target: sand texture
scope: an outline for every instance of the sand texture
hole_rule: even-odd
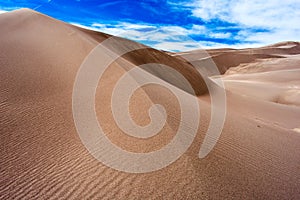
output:
[[[175,162],[160,170],[149,173],[135,174],[118,171],[103,165],[90,154],[81,141],[74,123],[72,109],[72,94],[76,75],[86,56],[100,43],[111,36],[87,30],[70,25],[27,9],[22,9],[0,15],[0,199],[281,199],[300,199],[300,44],[296,42],[286,42],[255,49],[220,49],[208,50],[209,58],[200,51],[196,51],[173,54],[159,51],[119,37],[118,46],[109,48],[117,53],[121,49],[130,46],[139,47],[144,49],[128,53],[111,64],[96,89],[95,106],[99,122],[113,143],[131,152],[149,152],[162,148],[174,137],[180,120],[179,104],[174,95],[165,88],[154,85],[145,86],[137,90],[131,98],[129,108],[132,118],[138,124],[145,127],[149,122],[148,108],[157,102],[165,107],[168,117],[162,131],[148,140],[131,137],[123,133],[114,120],[110,105],[113,87],[121,76],[134,66],[153,62],[157,62],[170,66],[182,74],[190,83],[195,92],[195,96],[187,97],[187,103],[196,96],[201,112],[200,125],[195,139],[189,149]],[[198,153],[210,121],[211,109],[208,91],[202,77],[192,65],[179,57],[183,54],[201,65],[211,58],[215,61],[222,75],[214,78],[223,80],[226,88],[227,102],[227,113],[224,128],[215,148],[207,157],[199,160]],[[148,73],[186,92],[190,93],[179,77],[165,72],[161,69],[144,68]]]

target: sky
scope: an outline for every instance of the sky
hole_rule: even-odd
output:
[[[26,7],[75,25],[123,37],[145,44],[158,49],[173,51],[187,51],[199,48],[241,48],[262,46],[283,41],[300,41],[300,4],[299,0],[196,0],[0,0],[0,13]]]

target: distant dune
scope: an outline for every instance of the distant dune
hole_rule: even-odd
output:
[[[131,98],[129,108],[132,118],[141,126],[147,125],[150,120],[148,110],[151,105],[159,103],[164,106],[168,115],[165,125],[160,133],[146,140],[132,137],[123,133],[114,120],[110,105],[113,88],[117,81],[133,67],[148,63],[159,63],[170,66],[187,79],[193,88],[192,92],[187,89],[181,77],[167,72],[162,68],[142,68],[147,72],[185,92],[193,94],[197,97],[201,112],[200,126],[195,139],[188,151],[168,167],[150,173],[134,174],[117,171],[102,164],[91,155],[82,143],[77,133],[72,114],[72,94],[76,75],[84,59],[97,45],[111,36],[103,33],[87,30],[73,26],[28,9],[22,9],[0,15],[0,170],[0,199],[300,199],[300,70],[300,42],[284,42],[264,47],[251,49],[219,49],[207,50],[209,57],[200,50],[178,53],[163,52],[126,39],[116,38],[118,46],[106,47],[115,53],[127,47],[143,48],[126,54],[111,64],[99,83],[96,93],[96,109],[98,120],[112,142],[125,150],[133,152],[148,152],[160,149],[174,137],[180,121],[180,105],[172,93],[166,89],[155,85],[145,86],[137,90]],[[192,65],[181,57],[183,54],[201,66],[213,59],[222,75],[210,78],[224,80],[227,98],[227,114],[224,128],[218,143],[209,155],[203,159],[199,159],[198,154],[211,118],[209,93],[205,84],[204,79]]]

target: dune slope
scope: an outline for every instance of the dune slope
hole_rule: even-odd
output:
[[[149,50],[140,50],[128,53],[111,64],[96,89],[95,106],[99,122],[113,143],[130,152],[148,152],[156,150],[169,143],[176,133],[180,119],[180,106],[173,94],[165,88],[154,85],[147,85],[137,90],[131,98],[129,107],[130,113],[137,124],[143,126],[149,123],[148,108],[154,104],[158,103],[164,106],[168,115],[165,126],[158,134],[148,140],[135,138],[125,134],[114,121],[110,106],[112,90],[118,79],[134,66],[150,62],[157,62],[168,65],[182,74],[191,84],[197,96],[189,96],[186,101],[196,98],[201,109],[200,125],[195,139],[190,148],[178,160],[167,167],[152,173],[134,174],[117,171],[102,164],[91,155],[81,141],[75,127],[72,112],[72,95],[74,82],[80,66],[88,54],[100,43],[111,36],[78,28],[27,9],[22,9],[0,15],[0,21],[0,195],[0,199],[184,199],[300,199],[300,145],[300,136],[297,125],[300,114],[297,98],[293,92],[281,93],[276,102],[271,101],[262,95],[258,98],[252,96],[253,92],[245,87],[257,89],[250,84],[243,86],[236,80],[253,80],[268,83],[268,87],[280,82],[287,82],[284,78],[291,74],[288,70],[280,77],[281,65],[275,65],[276,70],[269,72],[269,68],[273,68],[271,60],[261,69],[253,71],[253,61],[258,62],[255,58],[266,58],[285,63],[284,59],[298,59],[294,46],[288,46],[279,51],[277,46],[255,49],[253,54],[249,52],[250,56],[234,64],[238,68],[225,72],[231,65],[225,55],[239,58],[239,51],[232,54],[226,50],[219,50],[224,68],[224,79],[227,90],[227,116],[222,134],[213,151],[203,159],[199,159],[198,154],[210,120],[210,103],[208,99],[207,89],[201,77],[191,65],[177,57],[119,37],[119,46],[107,47],[116,52],[129,46],[143,47]],[[177,77],[166,73],[160,69],[145,69],[148,73],[186,92],[184,87]],[[298,83],[299,78],[295,75],[290,77]],[[236,87],[247,91],[244,96]],[[294,57],[283,56],[281,51]],[[240,50],[243,55],[250,50]],[[299,69],[289,64],[289,69]],[[247,70],[242,63],[249,63]],[[266,74],[259,73],[268,70]],[[236,84],[231,84],[234,78]],[[285,89],[290,85],[284,84]]]

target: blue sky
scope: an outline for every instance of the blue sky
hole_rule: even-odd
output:
[[[300,31],[300,4],[299,0],[225,0],[123,0],[8,0],[1,0],[0,5],[0,13],[24,7],[34,9],[37,11],[72,24],[128,38],[140,42],[158,49],[174,51],[185,51],[200,48],[212,48],[229,47],[238,48],[259,46],[288,40],[299,41]]]

